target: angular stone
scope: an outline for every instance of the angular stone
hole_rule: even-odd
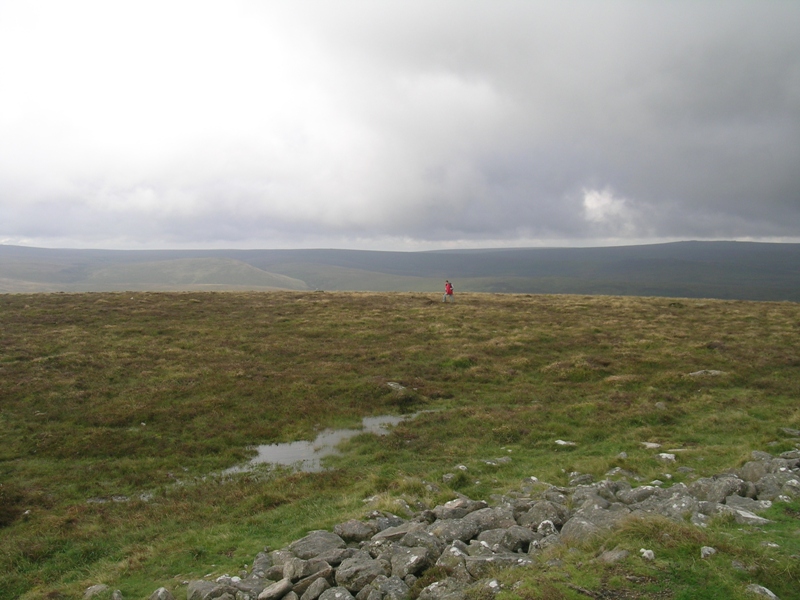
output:
[[[743,480],[755,483],[767,474],[769,471],[767,462],[762,461],[749,461],[742,466],[738,471],[739,475]]]
[[[542,537],[528,528],[517,525],[506,528],[487,530],[478,535],[478,541],[485,541],[491,546],[493,550],[497,547],[496,551],[503,550],[511,552],[527,552],[531,542]]]
[[[320,579],[326,580],[329,584],[333,581],[334,571],[332,567],[327,563],[323,561],[319,561],[319,563],[312,562],[313,572],[296,582],[293,587],[294,592],[302,596],[307,590],[311,586]]]
[[[724,511],[733,515],[737,523],[746,525],[761,526],[774,522],[773,521],[766,519],[746,510],[729,507],[726,506]]]
[[[154,591],[151,595],[148,600],[174,600],[174,596],[172,594],[167,588],[161,587]]]
[[[638,503],[642,502],[654,494],[657,488],[645,485],[617,492],[616,496],[619,501],[628,504]]]
[[[435,566],[443,568],[447,574],[460,581],[469,581],[471,577],[466,569],[465,562],[468,555],[468,551],[464,544],[459,542],[455,542],[445,549],[437,561]]]
[[[355,542],[364,541],[369,539],[378,532],[377,525],[373,522],[366,522],[353,519],[334,526],[334,533],[336,534],[346,542]]]
[[[725,499],[725,505],[731,507],[738,508],[752,512],[757,512],[769,509],[772,505],[772,502],[767,500],[759,501],[736,495],[731,495]]]
[[[288,550],[295,556],[302,559],[310,559],[335,549],[342,549],[346,547],[346,544],[342,538],[335,533],[323,530],[316,530],[289,545]]]
[[[429,553],[429,557],[434,561],[440,556],[444,549],[446,544],[436,536],[426,531],[411,531],[400,540],[399,544],[406,547],[423,547],[427,549]]]
[[[475,524],[479,532],[491,529],[511,527],[518,524],[515,520],[511,509],[503,508],[487,508],[479,509],[472,512],[465,516],[463,520]]]
[[[561,506],[550,501],[544,500],[534,504],[528,512],[518,518],[518,525],[535,529],[545,520],[550,520],[557,526],[563,525],[566,519],[566,510]]]
[[[431,564],[431,560],[428,549],[423,547],[410,548],[404,547],[397,547],[393,553],[390,560],[392,570],[391,574],[395,577],[403,578],[410,574],[416,575],[420,573]]]
[[[466,600],[467,596],[465,591],[466,587],[463,583],[451,578],[442,581],[438,581],[431,584],[422,590],[417,600]]]
[[[354,598],[350,592],[350,591],[343,587],[333,587],[326,590],[319,596],[319,600],[354,600]]]
[[[513,567],[526,567],[532,565],[534,560],[524,555],[516,554],[497,554],[493,556],[469,556],[465,559],[467,570],[473,579],[483,579],[489,577],[500,569],[509,569]]]
[[[746,587],[747,591],[751,593],[769,598],[774,600],[778,600],[778,596],[775,595],[772,591],[765,587],[757,584],[751,584]]]
[[[83,596],[84,600],[88,600],[105,593],[110,587],[104,584],[99,584],[88,587],[85,591]]]
[[[581,542],[587,540],[601,532],[601,528],[589,521],[579,516],[576,516],[569,519],[564,525],[561,530],[560,535],[563,540]]]
[[[482,509],[488,507],[485,501],[474,501],[468,498],[464,497],[452,500],[440,506],[435,507],[433,511],[438,519],[459,519],[476,510]]]
[[[319,577],[313,581],[301,595],[300,600],[316,600],[323,592],[331,587],[331,586],[327,579],[323,577]],[[292,590],[298,593],[297,589]]]
[[[625,550],[618,547],[611,550],[609,550],[602,553],[598,558],[599,561],[608,564],[613,564],[619,562],[623,560],[629,556],[629,552]]]
[[[388,570],[383,562],[372,558],[367,552],[361,552],[357,555],[343,561],[336,571],[335,580],[337,585],[345,588],[352,592],[357,592],[367,585],[379,575],[389,575]]]
[[[410,588],[403,579],[395,576],[389,577],[381,575],[374,579],[369,586],[365,587],[362,591],[363,592],[369,588],[371,588],[378,593],[381,600],[409,600],[411,593]],[[368,599],[372,596],[368,594]]]
[[[443,540],[444,542],[449,543],[455,540],[466,542],[475,537],[480,531],[480,527],[474,522],[459,518],[457,519],[440,519],[436,521],[428,527],[427,531]]]
[[[288,594],[293,588],[291,580],[285,578],[268,586],[258,595],[258,600],[279,600]],[[190,600],[194,599],[186,599]]]
[[[210,600],[219,598],[228,593],[232,599],[236,596],[237,589],[229,584],[205,581],[206,580],[196,580],[189,583],[187,590],[187,600]]]
[[[266,552],[261,552],[256,555],[251,568],[251,574],[256,577],[264,578],[268,569],[274,565],[271,556]]]
[[[371,539],[374,540],[381,540],[396,541],[401,539],[410,532],[415,531],[425,531],[425,524],[417,522],[409,521],[409,522],[396,526],[387,528],[373,535]]]

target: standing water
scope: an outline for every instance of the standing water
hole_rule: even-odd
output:
[[[321,464],[321,458],[337,453],[336,447],[339,443],[356,435],[364,433],[373,433],[377,435],[385,435],[389,432],[388,428],[416,415],[398,416],[385,415],[376,417],[363,417],[361,429],[323,430],[313,442],[301,441],[257,446],[258,455],[245,465],[229,468],[223,473],[234,473],[247,471],[257,464],[265,463],[295,467],[298,471],[309,472],[319,472],[324,470]]]

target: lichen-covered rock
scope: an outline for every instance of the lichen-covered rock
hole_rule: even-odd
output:
[[[364,541],[369,539],[378,532],[378,526],[373,522],[366,522],[353,519],[342,523],[335,525],[333,531],[346,542],[357,542]]]
[[[377,559],[373,559],[372,556],[365,552],[359,552],[356,556],[347,559],[343,561],[336,571],[335,580],[338,586],[343,587],[352,592],[358,592],[365,586],[371,582],[379,575],[390,575],[389,569],[384,561]]]
[[[321,530],[317,530],[311,532],[304,537],[290,544],[288,550],[295,556],[302,559],[308,559],[317,557],[332,550],[346,548],[346,543],[340,536],[332,532]]]
[[[439,519],[429,526],[427,531],[443,540],[446,543],[450,543],[456,540],[466,542],[476,536],[480,531],[480,527],[476,522],[458,518],[452,518],[448,519]]]
[[[202,580],[196,580],[189,583],[187,590],[187,600],[216,600],[222,598],[225,594],[229,595],[231,599],[235,598],[237,588],[227,584]]]
[[[161,587],[154,591],[151,595],[148,600],[174,600],[174,596],[172,594],[167,588]]]
[[[282,579],[266,587],[258,596],[258,600],[279,600],[288,594],[292,589],[292,582],[288,579]],[[194,600],[190,598],[186,600]]]
[[[350,591],[343,587],[333,587],[327,590],[326,590],[319,596],[319,600],[354,600],[354,598],[350,592]]]
[[[332,587],[326,578],[320,577],[312,582],[300,597],[300,600],[317,600],[324,591]],[[294,590],[292,590],[299,594],[295,588]]]
[[[519,517],[518,524],[535,530],[543,521],[547,520],[551,521],[557,526],[563,525],[568,515],[567,511],[563,506],[547,500],[543,500],[535,503],[527,512]]]
[[[395,548],[391,555],[390,561],[392,576],[398,577],[402,579],[411,574],[417,575],[426,569],[432,562],[428,549],[423,547],[417,547],[411,548],[400,546]]]
[[[488,506],[485,501],[475,501],[465,497],[461,497],[450,501],[441,506],[434,507],[433,511],[437,519],[459,519],[476,510],[482,509]]]

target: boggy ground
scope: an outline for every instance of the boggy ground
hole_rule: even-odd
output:
[[[122,590],[126,598],[144,598],[161,585],[180,591],[183,582],[214,573],[235,573],[266,545],[277,548],[313,529],[322,529],[380,506],[401,510],[399,501],[435,505],[459,492],[480,500],[514,487],[526,476],[565,485],[574,471],[600,477],[614,466],[637,472],[644,481],[671,475],[673,483],[743,465],[752,450],[786,451],[795,446],[780,428],[800,429],[799,304],[649,298],[459,294],[455,304],[442,304],[440,294],[300,293],[160,293],[0,295],[0,587],[9,598],[74,598],[99,581]],[[606,597],[625,597],[634,578],[644,578],[653,597],[739,597],[743,574],[716,561],[712,577],[661,530],[633,524],[613,542],[675,550],[674,560],[643,573],[624,563],[585,580]],[[346,442],[343,456],[329,458],[330,471],[312,474],[263,469],[231,477],[212,475],[250,457],[250,445],[313,438],[321,428],[355,426],[362,416],[415,411],[436,408],[396,427],[386,439],[364,434]],[[757,581],[779,594],[798,587],[797,563],[771,559],[768,553],[800,555],[798,502],[773,507],[777,549],[723,521],[709,535],[727,535],[757,555]],[[567,580],[561,571],[526,580],[510,595],[527,598],[582,598],[584,565]],[[663,466],[641,441],[682,449],[675,467]],[[599,548],[574,548],[565,564],[576,565]],[[407,391],[397,393],[387,382],[399,382]],[[460,473],[444,485],[445,473]]]

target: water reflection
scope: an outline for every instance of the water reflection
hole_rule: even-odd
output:
[[[388,428],[416,415],[397,416],[387,415],[375,417],[366,417],[362,419],[362,428],[335,430],[327,429],[320,433],[313,442],[301,441],[286,443],[256,446],[258,453],[247,465],[229,468],[223,473],[234,473],[247,471],[256,465],[264,463],[287,466],[292,466],[299,471],[308,472],[319,472],[325,469],[321,466],[321,458],[337,453],[336,446],[342,441],[362,433],[373,433],[377,435],[385,435],[389,432]]]

